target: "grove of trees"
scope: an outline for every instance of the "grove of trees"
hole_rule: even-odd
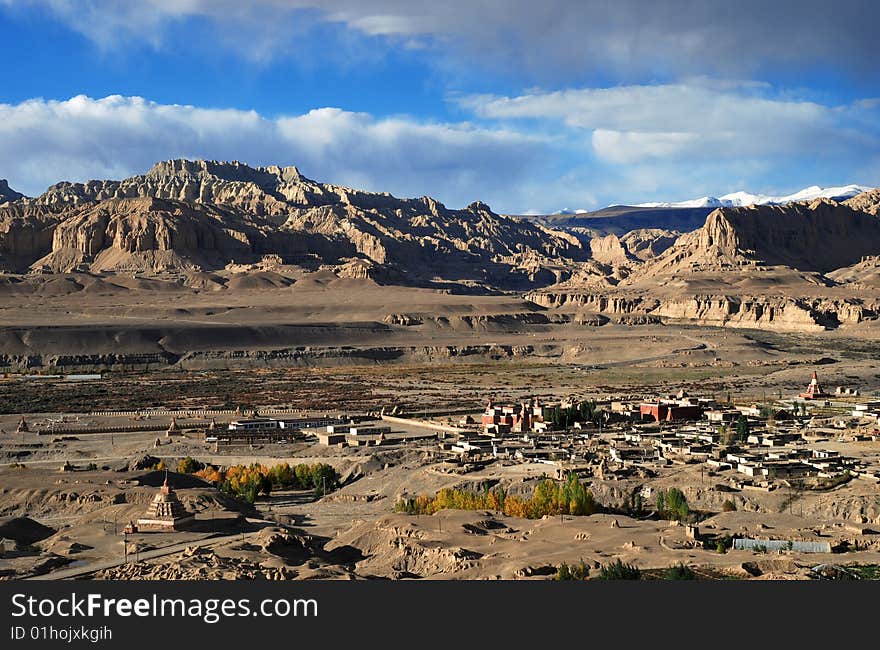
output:
[[[560,406],[549,407],[545,409],[544,416],[545,420],[549,420],[557,429],[563,429],[573,425],[576,422],[592,422],[598,425],[605,415],[603,410],[597,408],[596,400],[589,400],[580,402],[572,407],[564,408]]]
[[[269,495],[273,489],[313,489],[316,496],[321,496],[337,488],[339,483],[339,475],[332,466],[324,463],[291,465],[286,463],[269,466],[254,463],[250,465],[235,465],[223,470],[208,465],[192,473],[215,484],[223,491],[241,498],[252,504],[260,493]]]
[[[589,490],[581,483],[576,474],[570,472],[564,481],[557,482],[550,479],[544,479],[537,484],[531,497],[527,500],[515,495],[508,495],[502,487],[491,488],[486,487],[483,492],[445,488],[436,493],[433,497],[422,495],[411,498],[400,499],[395,506],[397,511],[412,514],[432,514],[443,509],[474,510],[494,510],[509,516],[533,519],[541,518],[546,515],[569,515],[580,516],[593,514],[599,511],[600,507]]]

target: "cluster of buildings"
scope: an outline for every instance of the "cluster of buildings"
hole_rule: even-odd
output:
[[[325,431],[317,433],[317,438],[320,444],[330,446],[349,446],[353,447],[372,446],[382,444],[391,433],[391,427],[385,426],[350,424],[346,425],[327,425]]]
[[[246,446],[260,444],[278,444],[289,443],[305,437],[305,430],[331,427],[354,422],[350,417],[325,415],[324,416],[293,418],[253,418],[232,420],[225,429],[219,428],[212,422],[207,431],[205,441],[214,444],[216,448],[227,446]]]
[[[598,416],[559,423],[558,410],[579,411],[579,403],[542,404],[537,399],[511,404],[498,404],[490,399],[475,430],[441,441],[441,449],[469,459],[513,459],[525,462],[545,462],[570,469],[602,467],[609,472],[650,472],[675,463],[705,463],[710,473],[732,470],[748,483],[807,478],[832,479],[846,475],[880,481],[880,468],[809,442],[840,437],[840,428],[861,427],[859,436],[850,435],[850,439],[880,438],[880,401],[852,406],[852,416],[837,416],[828,427],[826,419],[815,414],[827,412],[829,394],[824,391],[815,372],[799,398],[808,403],[821,399],[820,412],[797,401],[744,406],[691,396],[683,391],[646,400],[635,398],[602,403]],[[857,389],[838,390],[838,395],[857,396]]]
[[[497,405],[489,398],[485,411],[481,417],[481,423],[485,432],[498,434],[531,432],[536,427],[545,428],[544,409],[537,399],[519,404]]]
[[[684,391],[651,399],[638,398],[606,402],[600,405],[566,401],[542,404],[538,399],[503,405],[489,400],[477,423],[468,416],[456,427],[383,415],[381,420],[335,416],[284,418],[238,418],[221,430],[213,422],[206,440],[221,445],[287,442],[313,434],[322,446],[363,447],[420,440],[440,442],[435,448],[463,467],[502,461],[545,463],[556,467],[559,476],[572,471],[582,475],[611,478],[635,475],[651,477],[660,469],[676,464],[702,464],[710,476],[726,477],[732,486],[771,490],[781,485],[800,485],[811,479],[821,482],[861,478],[880,483],[880,467],[822,446],[819,441],[838,437],[840,428],[822,426],[828,419],[815,417],[816,413],[828,414],[828,401],[815,373],[799,399],[826,401],[810,415],[795,402],[779,407],[737,406],[687,395]],[[192,520],[166,479],[144,516],[128,525],[128,532],[183,530]],[[880,438],[880,400],[852,405],[851,416],[838,414],[835,418],[869,423],[875,440]]]

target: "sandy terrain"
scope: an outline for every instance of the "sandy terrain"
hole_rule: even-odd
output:
[[[0,557],[3,576],[175,579],[180,578],[323,578],[548,579],[561,563],[587,562],[595,575],[599,566],[617,558],[643,569],[645,577],[660,576],[666,567],[682,561],[704,578],[809,578],[814,565],[880,564],[880,499],[875,484],[856,479],[825,492],[733,490],[726,486],[732,471],[708,475],[698,465],[671,465],[649,480],[638,476],[588,479],[589,488],[607,511],[593,516],[520,519],[489,511],[442,511],[430,516],[394,514],[394,504],[401,495],[432,494],[445,487],[479,490],[485,484],[505,486],[509,494],[530,494],[537,480],[552,471],[546,464],[497,461],[463,472],[431,443],[396,443],[373,449],[323,447],[312,442],[218,453],[192,428],[184,436],[153,445],[157,433],[114,434],[112,447],[106,434],[88,434],[65,440],[29,433],[4,435],[2,448],[8,462],[24,462],[25,467],[0,467],[0,514],[7,522],[24,515],[58,531]],[[173,466],[183,455],[219,465],[255,462],[328,462],[343,476],[343,488],[317,500],[310,492],[282,491],[259,497],[252,508],[193,478],[171,475],[183,503],[198,516],[194,531],[169,534],[144,533],[128,537],[137,562],[125,562],[120,528],[143,513],[163,473],[128,469],[131,459],[146,454]],[[648,486],[653,490],[681,487],[692,508],[705,512],[696,541],[680,523],[649,516],[636,518],[620,511],[629,495]],[[744,551],[717,552],[709,540],[737,535],[758,538],[798,538],[857,544],[858,550],[842,553],[767,553]],[[873,462],[880,460],[880,442],[827,442],[823,446]],[[735,502],[736,512],[720,512],[726,499]],[[64,463],[73,464],[71,471],[59,471]],[[98,417],[105,426],[115,419]],[[35,425],[41,415],[28,415]],[[94,462],[98,470],[83,469]]]

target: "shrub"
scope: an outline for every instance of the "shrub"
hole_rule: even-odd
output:
[[[191,457],[187,456],[179,461],[177,465],[177,473],[192,474],[202,468],[202,464],[197,462]]]
[[[554,579],[560,581],[565,580],[587,580],[589,573],[589,568],[583,560],[580,560],[578,564],[570,567],[567,563],[563,563],[557,568],[557,572]]]
[[[696,580],[696,575],[691,568],[683,563],[679,563],[668,568],[664,571],[663,578],[666,580]]]
[[[627,563],[623,563],[619,558],[613,562],[601,566],[599,572],[599,579],[604,580],[639,580],[641,577],[641,571],[633,565]]]
[[[737,510],[735,503],[729,499],[724,501],[722,505],[722,512],[730,512]]]
[[[202,469],[194,472],[194,475],[207,481],[216,484],[221,483],[224,479],[224,473],[211,465],[207,465]]]

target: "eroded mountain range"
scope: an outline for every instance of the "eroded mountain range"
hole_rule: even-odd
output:
[[[479,201],[456,211],[429,197],[407,199],[308,180],[294,167],[253,168],[238,162],[172,160],[157,164],[145,174],[119,181],[61,182],[35,198],[24,197],[0,181],[0,267],[3,296],[22,294],[25,286],[44,286],[49,278],[142,278],[199,290],[244,288],[247,274],[285,278],[320,273],[396,286],[423,287],[456,294],[519,294],[539,309],[588,312],[651,322],[670,320],[707,324],[808,331],[872,325],[880,318],[880,190],[867,191],[841,203],[826,199],[791,204],[720,208],[710,211],[699,228],[681,231],[695,216],[678,210],[643,212],[638,228],[628,228],[630,212],[604,215],[599,221],[579,216],[540,220],[501,216]]]

